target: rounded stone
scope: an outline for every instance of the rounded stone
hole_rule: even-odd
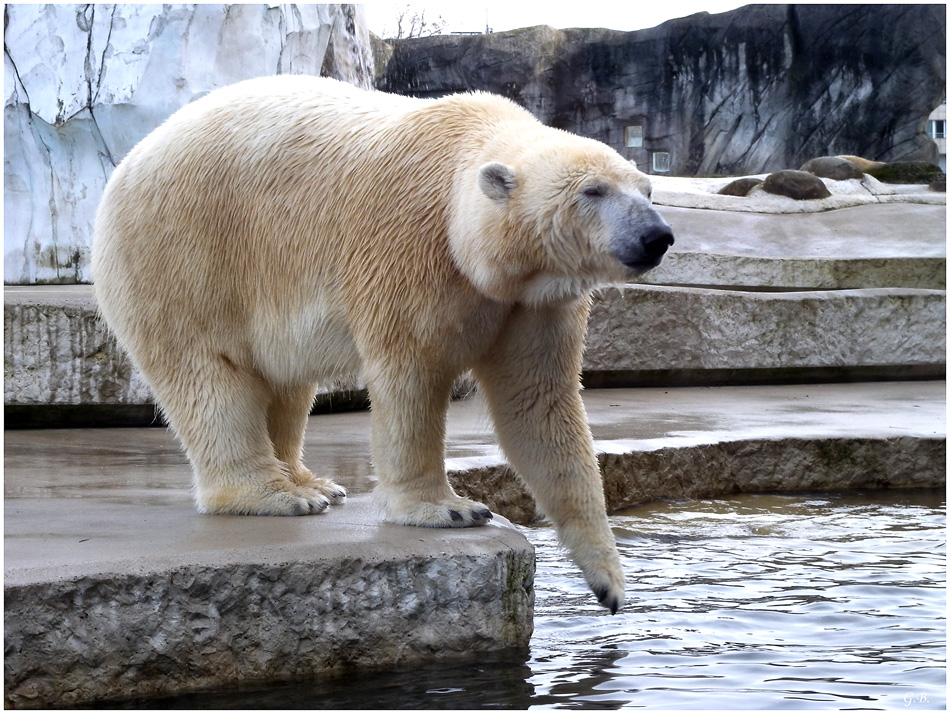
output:
[[[763,182],[763,190],[769,193],[788,197],[797,200],[821,199],[831,196],[830,192],[820,178],[808,172],[792,170],[782,170],[769,175]]]
[[[748,195],[752,188],[762,183],[761,179],[750,177],[742,177],[731,182],[718,191],[719,195],[743,197]]]
[[[863,178],[863,170],[850,160],[834,156],[825,156],[809,160],[801,166],[800,170],[822,178],[837,180],[859,179]]]

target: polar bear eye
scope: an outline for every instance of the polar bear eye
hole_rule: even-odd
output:
[[[585,187],[581,190],[584,196],[594,198],[600,198],[605,196],[607,192],[606,188],[599,184],[593,184]]]

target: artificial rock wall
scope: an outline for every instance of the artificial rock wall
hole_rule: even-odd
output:
[[[112,170],[131,148],[178,108],[218,87],[256,76],[297,73],[332,76],[366,88],[372,87],[373,63],[368,31],[360,6],[336,4],[183,4],[149,5],[129,4],[43,5],[9,4],[5,5],[4,248],[4,283],[25,284],[90,282],[89,253],[95,209]]]
[[[924,132],[928,115],[946,95],[946,5],[883,5],[771,4],[749,5],[727,13],[701,13],[631,33],[596,28],[559,30],[544,26],[487,35],[450,35],[394,41],[387,61],[378,62],[377,88],[402,94],[431,96],[476,89],[504,94],[528,109],[545,123],[606,142],[652,174],[654,154],[664,155],[671,175],[756,174],[801,166],[807,160],[824,155],[851,154],[882,161],[938,159],[936,145]]]

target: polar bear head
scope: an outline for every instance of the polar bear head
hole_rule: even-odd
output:
[[[581,297],[597,286],[624,282],[658,265],[675,238],[670,227],[651,205],[650,179],[605,144],[541,126],[516,144],[508,142],[485,155],[491,158],[465,174],[456,188],[461,197],[458,203],[452,245],[458,265],[481,292],[497,299],[539,304],[551,300]]]

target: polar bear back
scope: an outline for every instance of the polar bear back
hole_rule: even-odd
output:
[[[93,267],[101,309],[118,336],[136,354],[181,334],[191,332],[196,319],[206,327],[205,337],[260,364],[276,380],[319,379],[352,373],[360,367],[352,324],[369,333],[381,333],[394,322],[386,307],[366,315],[366,304],[373,294],[388,294],[407,285],[456,286],[441,302],[471,300],[449,254],[447,232],[454,175],[477,157],[479,144],[502,119],[540,126],[532,116],[504,98],[483,94],[425,100],[364,91],[333,79],[289,76],[250,80],[214,92],[180,110],[135,148],[116,170],[104,196],[97,221]],[[434,304],[431,293],[418,291],[416,306],[401,304],[400,309],[417,310],[421,321]],[[321,369],[301,376],[302,365],[321,365]]]

